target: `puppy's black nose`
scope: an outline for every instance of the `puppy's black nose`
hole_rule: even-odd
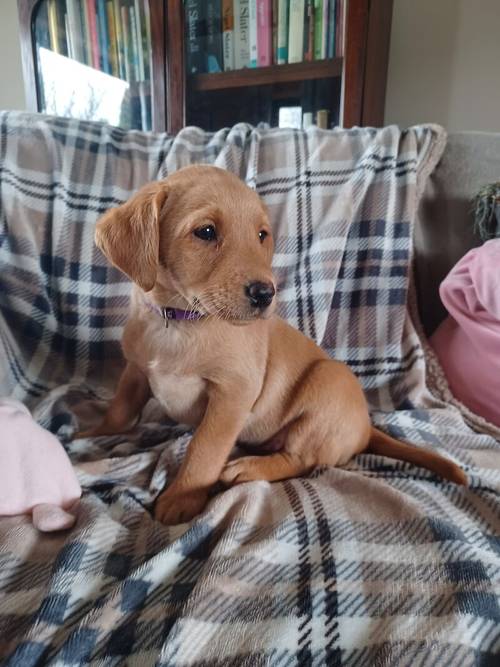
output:
[[[270,305],[275,293],[275,289],[272,283],[267,283],[256,281],[248,284],[245,288],[245,292],[250,302],[253,307],[262,308],[262,309]]]

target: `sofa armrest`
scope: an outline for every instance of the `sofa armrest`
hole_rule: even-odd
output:
[[[426,335],[430,335],[447,314],[439,298],[439,284],[458,260],[470,249],[481,244],[481,239],[475,234],[471,200],[483,185],[500,180],[500,133],[464,132],[449,135],[446,149],[440,162],[428,183],[420,204],[415,231],[415,274],[419,311]]]

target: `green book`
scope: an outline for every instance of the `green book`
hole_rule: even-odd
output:
[[[314,60],[320,60],[324,57],[322,51],[323,20],[323,0],[314,0],[314,23],[315,21],[314,30]]]

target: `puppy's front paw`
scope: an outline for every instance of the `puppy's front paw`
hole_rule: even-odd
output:
[[[204,491],[178,491],[171,487],[165,491],[157,498],[154,511],[155,518],[166,525],[174,525],[189,522],[204,509],[207,502],[208,493]]]
[[[225,466],[221,474],[219,481],[226,486],[232,486],[243,483],[256,480],[263,479],[256,468],[255,461],[258,457],[249,457],[242,457],[229,462]]]

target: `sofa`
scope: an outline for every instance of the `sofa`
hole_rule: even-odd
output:
[[[445,315],[438,300],[438,283],[459,256],[477,242],[467,213],[470,197],[481,184],[496,179],[500,156],[499,137],[447,134],[437,126],[322,131],[264,130],[242,124],[212,134],[188,127],[175,137],[124,131],[94,123],[4,111],[0,118],[0,393],[23,401],[40,424],[56,434],[68,453],[83,491],[75,527],[57,534],[41,535],[26,516],[0,517],[0,657],[6,665],[324,665],[494,665],[500,653],[500,433],[455,401],[426,338]],[[76,430],[96,421],[110,398],[123,361],[119,344],[131,286],[106,260],[93,245],[94,222],[109,208],[126,200],[142,184],[194,162],[209,162],[235,172],[260,194],[268,208],[276,241],[274,268],[279,283],[279,313],[355,371],[364,387],[374,423],[394,436],[443,453],[464,467],[469,485],[461,488],[410,464],[365,452],[341,468],[317,468],[309,477],[274,483],[253,482],[225,491],[217,488],[206,510],[190,523],[167,528],[154,520],[151,510],[158,493],[174,476],[191,435],[185,427],[169,422],[151,399],[133,432],[120,436],[73,440]]]

